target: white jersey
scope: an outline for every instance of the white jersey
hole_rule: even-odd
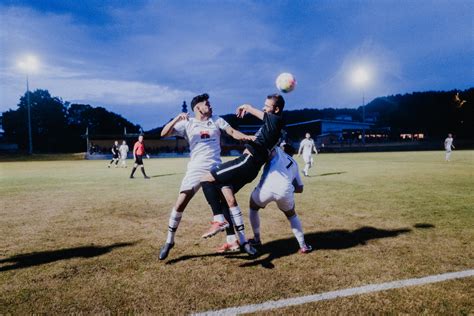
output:
[[[444,144],[445,146],[445,150],[450,151],[451,151],[452,147],[453,139],[452,137],[447,137],[445,140]]]
[[[172,135],[175,135],[185,137],[189,144],[190,148],[190,160],[188,167],[198,166],[204,168],[209,168],[217,163],[221,162],[220,154],[221,152],[220,140],[221,134],[221,130],[225,130],[230,126],[223,118],[212,116],[210,118],[204,121],[200,121],[194,118],[187,120],[180,121],[174,125]]]
[[[305,138],[305,139],[301,141],[299,151],[300,153],[302,149],[302,152],[303,156],[307,156],[311,155],[313,148],[315,148],[314,140]]]
[[[266,164],[260,181],[257,187],[262,191],[271,192],[277,195],[282,196],[292,195],[294,192],[293,180],[300,186],[304,185],[299,174],[297,162],[280,148],[276,146],[275,150],[275,154],[270,161]]]
[[[129,149],[128,145],[124,144],[122,144],[119,148],[120,155],[122,158],[126,158],[128,153]]]

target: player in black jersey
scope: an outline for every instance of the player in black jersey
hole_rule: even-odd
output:
[[[251,255],[256,255],[256,250],[246,241],[242,214],[234,195],[246,184],[252,182],[258,174],[261,168],[268,159],[272,149],[279,141],[284,124],[282,114],[285,102],[282,96],[277,93],[267,96],[263,110],[259,110],[248,104],[244,104],[237,108],[236,115],[241,118],[248,113],[262,120],[263,124],[255,135],[255,140],[246,144],[243,154],[236,159],[219,165],[211,170],[202,180],[201,185],[206,198],[214,214],[222,214],[222,210],[219,201],[222,192],[229,206],[232,221],[237,231],[239,237],[239,241],[244,251]],[[220,223],[214,223],[211,227],[202,237],[207,238],[214,235],[228,227],[229,223],[224,222]]]
[[[119,152],[118,141],[115,141],[114,144],[111,149],[112,155],[113,153],[112,159],[109,164],[108,167],[109,168],[115,161],[115,168],[117,168],[119,160],[120,154],[119,156]]]

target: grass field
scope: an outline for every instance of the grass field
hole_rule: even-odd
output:
[[[128,179],[130,169],[106,169],[107,161],[40,161],[0,162],[0,176],[0,314],[53,313],[119,313],[186,314],[313,294],[371,284],[465,270],[474,268],[474,151],[455,151],[449,164],[444,161],[444,152],[421,152],[348,154],[322,154],[317,156],[311,177],[305,179],[305,192],[296,196],[297,211],[302,221],[307,240],[317,250],[307,255],[297,254],[297,246],[285,217],[272,205],[261,211],[263,250],[258,258],[249,258],[246,254],[217,255],[214,250],[224,241],[224,234],[205,241],[200,239],[212,216],[201,192],[192,200],[185,213],[177,234],[175,247],[166,261],[158,261],[156,256],[166,236],[168,217],[186,167],[187,159],[154,159],[144,161],[150,180],[144,180],[139,172],[134,180]],[[438,314],[474,314],[474,281],[473,277],[439,283],[342,298],[264,312],[260,314]],[[254,185],[248,185],[236,196],[246,215],[249,194]],[[251,229],[246,218],[247,235],[251,236]]]

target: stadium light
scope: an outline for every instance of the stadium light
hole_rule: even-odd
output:
[[[33,152],[32,138],[31,123],[30,104],[29,81],[29,74],[37,72],[39,68],[39,62],[36,56],[29,55],[25,57],[25,58],[18,62],[18,66],[26,75],[26,85],[27,103],[28,125],[28,132],[29,146],[28,153],[31,155]]]
[[[353,70],[352,75],[352,81],[354,85],[362,90],[362,122],[365,123],[365,90],[366,88],[370,83],[371,76],[369,68],[366,66],[358,66]],[[364,145],[365,143],[365,126],[363,126],[362,129],[362,141]]]

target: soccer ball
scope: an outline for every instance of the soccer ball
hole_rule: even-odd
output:
[[[276,82],[276,86],[281,92],[288,93],[295,89],[296,83],[297,83],[295,78],[292,74],[288,73],[282,73],[277,77]]]

